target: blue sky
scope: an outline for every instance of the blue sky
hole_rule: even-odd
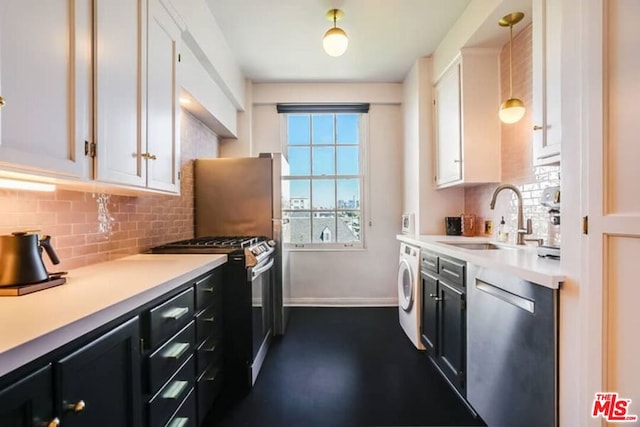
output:
[[[322,144],[333,144],[334,128],[333,115],[327,114],[315,114],[311,115],[288,115],[288,156],[291,176],[354,175],[359,174],[358,158],[359,154],[359,116],[355,114],[341,114],[336,116],[336,144],[349,144],[336,147],[322,146]],[[333,208],[336,190],[338,200],[344,200],[359,199],[359,179],[341,179],[336,182],[330,178],[326,180],[314,180],[313,186],[314,204],[313,208]],[[291,197],[310,197],[310,184],[309,179],[303,180],[290,180]],[[311,132],[311,116],[313,121],[313,132]]]

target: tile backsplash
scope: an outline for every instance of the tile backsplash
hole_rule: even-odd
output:
[[[548,209],[539,204],[543,188],[560,185],[560,166],[532,166],[532,104],[533,100],[532,79],[532,61],[531,24],[513,37],[513,95],[523,100],[528,109],[522,121],[511,125],[502,125],[501,143],[502,169],[502,182],[515,184],[522,191],[524,218],[532,218],[534,234],[526,238],[542,238],[546,240],[548,229]],[[477,215],[480,221],[493,220],[493,238],[497,237],[497,231],[500,220],[504,216],[510,243],[515,243],[517,223],[517,198],[513,192],[506,190],[500,193],[494,210],[490,210],[489,205],[496,183],[465,188],[465,213],[472,213]],[[501,54],[501,98],[506,99],[509,89],[509,53],[508,44],[503,47]],[[482,224],[477,228],[478,234],[483,235],[484,228]]]
[[[142,252],[154,246],[175,240],[193,238],[193,159],[200,157],[218,157],[218,137],[203,124],[183,109],[181,116],[181,195],[177,196],[146,194],[134,197],[71,191],[59,189],[52,193],[6,190],[0,190],[0,234],[8,234],[13,231],[38,230],[52,237],[52,243],[62,263],[53,267],[45,257],[48,271],[62,271]]]

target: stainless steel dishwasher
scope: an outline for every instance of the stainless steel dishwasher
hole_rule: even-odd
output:
[[[554,290],[496,271],[468,265],[467,352],[467,400],[490,427],[497,426],[558,426],[557,393],[557,381],[558,291]]]

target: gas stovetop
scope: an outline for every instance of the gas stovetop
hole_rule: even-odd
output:
[[[259,262],[270,255],[274,252],[275,242],[262,236],[208,236],[168,243],[151,249],[151,252],[157,254],[226,254],[237,253],[246,255],[248,254],[255,259],[251,263]]]

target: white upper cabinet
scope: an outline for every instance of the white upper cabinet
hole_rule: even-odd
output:
[[[170,16],[158,0],[151,0],[149,5],[148,36],[147,89],[147,163],[147,184],[149,188],[174,192],[180,191],[178,177],[180,158],[178,89],[177,77],[180,33],[179,29]]]
[[[100,181],[135,186],[146,186],[146,161],[142,156],[146,151],[145,105],[146,49],[146,0],[95,0],[94,5],[94,49],[95,107],[96,163],[95,178]]]
[[[562,2],[551,0],[532,0],[532,33],[533,67],[533,159],[534,165],[558,164],[560,160],[561,140],[561,13]]]
[[[174,193],[179,193],[179,119],[177,71],[179,30],[166,10],[158,0],[150,0],[147,8],[147,0],[96,0],[94,49],[96,144],[96,165],[95,178],[99,181]]]
[[[499,182],[501,177],[500,134],[500,124],[498,116],[499,101],[499,49],[463,49],[461,53],[437,81],[434,88],[435,155],[436,165],[435,185],[439,188],[457,185]]]
[[[91,124],[91,0],[3,0],[0,4],[0,94],[6,104],[0,108],[0,170],[19,172],[78,181],[88,179],[91,161],[85,155],[85,142],[92,139]]]

